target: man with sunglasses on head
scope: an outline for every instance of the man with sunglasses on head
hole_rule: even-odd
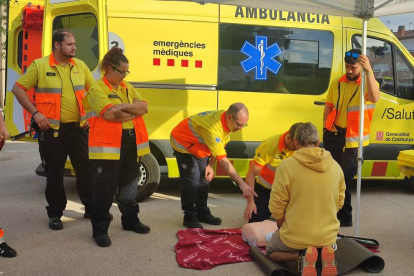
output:
[[[357,164],[359,128],[359,116],[362,70],[365,72],[365,99],[363,139],[363,146],[367,146],[369,142],[370,127],[375,105],[374,103],[378,101],[380,97],[379,85],[375,79],[368,57],[366,55],[362,55],[360,49],[353,49],[345,53],[345,64],[346,74],[332,82],[327,97],[323,117],[324,132],[323,137],[324,148],[331,152],[332,156],[341,166],[344,173],[346,185],[345,200],[343,208],[338,212],[337,216],[341,226],[346,227],[352,226],[352,214],[351,195],[349,190],[351,182],[357,173]]]
[[[35,60],[31,63],[24,75],[17,80],[12,90],[19,103],[30,113],[41,130],[38,140],[39,144],[39,150],[47,180],[45,196],[48,203],[47,210],[49,221],[49,228],[53,230],[59,230],[63,228],[61,218],[66,207],[67,200],[64,188],[63,177],[65,164],[68,154],[76,174],[77,189],[82,203],[85,207],[84,218],[90,218],[91,212],[91,200],[93,187],[91,165],[88,156],[88,131],[89,125],[86,119],[86,115],[82,104],[82,100],[90,86],[94,83],[94,79],[86,64],[81,60],[74,58],[76,53],[75,38],[70,31],[62,29],[55,32],[52,38],[52,47],[53,51],[51,55]],[[26,92],[34,86],[34,103],[32,104]]]
[[[176,126],[171,132],[170,141],[173,148],[177,161],[180,175],[181,199],[182,210],[184,211],[184,218],[183,225],[189,228],[203,228],[200,222],[202,222],[213,225],[220,225],[222,221],[220,218],[212,215],[207,204],[209,185],[214,176],[214,163],[216,162],[221,166],[225,173],[237,183],[243,192],[243,197],[246,198],[250,196],[257,195],[252,188],[243,181],[227,157],[225,146],[230,140],[230,133],[238,131],[247,126],[249,115],[247,107],[242,103],[235,103],[229,106],[227,111],[223,110],[202,112],[185,119]]]

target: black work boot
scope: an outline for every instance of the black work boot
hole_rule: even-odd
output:
[[[0,244],[0,256],[3,257],[11,258],[16,257],[17,253],[14,249],[9,246],[4,242]]]
[[[197,221],[198,220],[195,220],[191,221],[183,221],[183,225],[188,228],[203,228],[202,224]]]
[[[220,225],[222,222],[221,218],[217,217],[214,216],[210,214],[210,215],[203,216],[197,217],[197,220],[200,222],[202,222],[213,225]]]
[[[60,218],[58,217],[52,217],[54,218],[50,218],[49,227],[50,229],[55,230],[59,230],[63,229],[63,224]]]
[[[145,234],[150,232],[150,227],[146,225],[142,224],[138,219],[138,222],[131,226],[123,226],[123,229],[128,231],[132,231],[136,233]]]
[[[103,234],[99,235],[94,238],[97,245],[101,247],[107,247],[111,245],[111,241],[108,235],[106,234]]]

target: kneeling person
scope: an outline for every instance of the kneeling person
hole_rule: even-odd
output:
[[[247,198],[247,205],[244,214],[244,218],[250,222],[260,222],[270,218],[271,214],[268,207],[269,203],[270,195],[277,167],[283,159],[291,156],[295,150],[294,137],[295,132],[300,123],[297,123],[292,125],[288,132],[287,132],[273,136],[263,141],[256,150],[253,160],[250,164],[249,170],[246,176],[245,180],[248,185],[254,189],[258,196],[254,198],[251,196]]]
[[[337,274],[334,258],[334,251],[332,247],[336,242],[340,224],[336,216],[337,212],[344,205],[345,188],[344,175],[339,165],[334,160],[329,152],[319,147],[319,137],[316,127],[310,123],[306,123],[299,126],[295,133],[295,143],[297,150],[292,157],[282,161],[278,168],[272,188],[269,208],[279,227],[279,231],[275,232],[270,240],[266,250],[266,255],[276,262],[289,262],[299,260],[301,265],[302,275],[316,275],[315,264],[318,257],[318,252],[316,248],[322,248],[322,263],[323,275],[329,276]]]

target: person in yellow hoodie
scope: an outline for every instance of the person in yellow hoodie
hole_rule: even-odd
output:
[[[337,275],[335,262],[334,249],[340,224],[336,213],[343,207],[346,187],[343,173],[340,166],[335,162],[330,153],[324,149],[318,147],[320,139],[316,127],[311,123],[304,123],[297,128],[294,140],[297,151],[289,158],[283,160],[279,166],[272,188],[269,209],[277,223],[279,230],[273,234],[266,249],[266,255],[275,262],[289,262],[298,260],[299,270],[304,275],[317,275],[315,265],[318,258],[318,247],[321,251],[322,269],[324,276]]]

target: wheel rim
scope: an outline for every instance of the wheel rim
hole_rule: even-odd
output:
[[[139,169],[140,171],[140,176],[137,183],[138,189],[143,188],[145,185],[147,181],[148,175],[148,170],[144,163],[140,163]]]

